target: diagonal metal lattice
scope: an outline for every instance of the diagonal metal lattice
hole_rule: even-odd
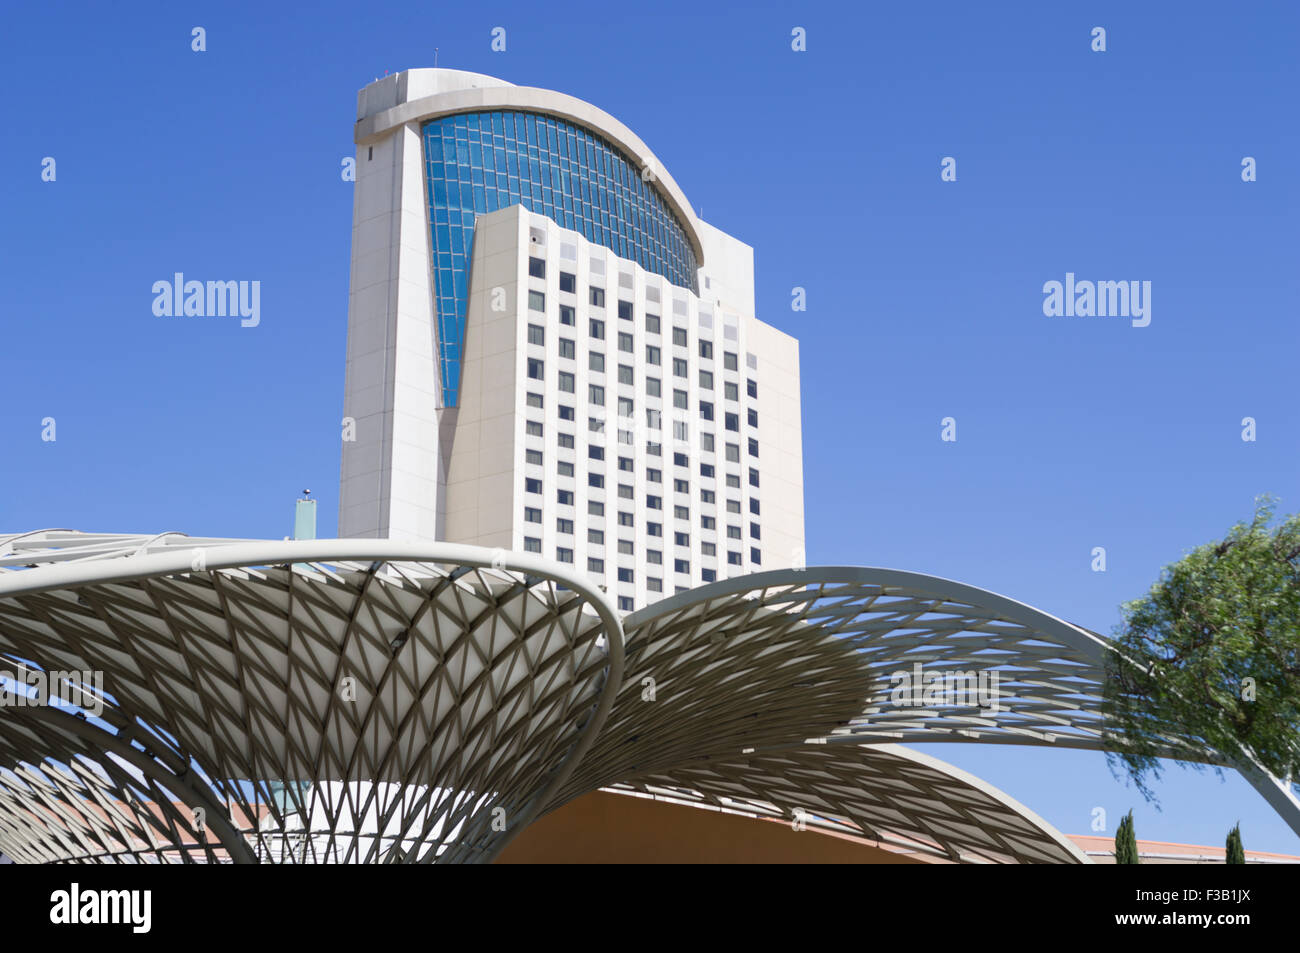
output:
[[[71,827],[91,788],[105,811],[130,814],[136,801],[151,805],[121,825],[94,824],[98,855],[137,856],[159,838],[171,840],[180,859],[375,862],[490,859],[514,829],[527,824],[545,796],[574,766],[609,711],[621,664],[621,629],[599,593],[540,564],[475,549],[356,543],[215,544],[176,537],[123,547],[47,535],[5,558],[9,565],[33,562],[32,544],[58,550],[48,568],[0,574],[0,652],[32,671],[100,671],[103,683],[99,717],[79,718],[49,706],[7,706],[0,715],[0,795],[13,815],[37,795]],[[58,858],[60,821],[56,818],[22,844],[4,838],[0,849],[16,859]],[[153,768],[147,787],[110,753],[114,746]],[[152,814],[174,815],[173,803],[203,809],[203,824],[166,817],[161,831]],[[238,837],[213,837],[233,817]]]
[[[1005,597],[934,577],[881,569],[827,568],[759,573],[685,592],[621,619],[604,594],[565,567],[530,556],[463,546],[372,540],[277,542],[90,534],[54,530],[0,538],[0,671],[34,673],[65,706],[32,703],[17,687],[0,710],[0,852],[27,862],[473,862],[490,860],[534,818],[592,790],[613,787],[790,820],[957,862],[1087,862],[1070,842],[1022,805],[976,778],[898,743],[965,741],[1106,749],[1099,697],[1108,643],[1099,636]],[[908,672],[948,686],[997,673],[980,697],[896,690]],[[1238,766],[1299,832],[1300,806],[1287,784]],[[1172,728],[1166,732],[1169,756],[1221,764],[1215,753]]]

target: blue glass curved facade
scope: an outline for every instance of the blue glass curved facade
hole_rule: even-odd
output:
[[[547,115],[515,111],[457,113],[427,122],[423,130],[444,405],[456,406],[468,290],[468,274],[476,216],[518,204],[548,218],[679,286],[697,291],[697,260],[685,228],[652,184],[644,180],[636,164],[608,142],[587,129]]]

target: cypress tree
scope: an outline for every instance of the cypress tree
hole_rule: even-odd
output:
[[[1115,864],[1140,864],[1139,860],[1132,814],[1132,809],[1121,821],[1115,836]]]
[[[1226,856],[1225,863],[1230,864],[1246,864],[1243,846],[1238,823],[1229,831],[1226,841]]]

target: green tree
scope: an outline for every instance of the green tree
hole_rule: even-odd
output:
[[[1115,837],[1115,864],[1140,864],[1133,821],[1132,810],[1120,821]]]
[[[1226,854],[1225,863],[1230,864],[1245,864],[1245,855],[1238,823],[1229,831],[1226,841]]]
[[[1160,777],[1159,754],[1174,744],[1205,745],[1226,758],[1256,762],[1278,778],[1300,777],[1300,563],[1300,513],[1273,524],[1274,500],[1266,496],[1258,498],[1252,521],[1235,525],[1223,540],[1201,546],[1165,570],[1146,596],[1126,604],[1106,677],[1103,707],[1112,768],[1121,764],[1147,799],[1153,798],[1145,779]]]

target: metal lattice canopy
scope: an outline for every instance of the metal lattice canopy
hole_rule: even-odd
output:
[[[760,573],[705,586],[621,618],[602,592],[566,567],[531,556],[465,546],[372,539],[283,542],[95,534],[51,530],[0,538],[0,670],[46,673],[52,698],[78,698],[76,706],[12,703],[0,709],[0,852],[27,862],[469,862],[490,860],[537,816],[597,788],[645,792],[767,817],[806,818],[806,823],[961,862],[1088,862],[1077,848],[1028,809],[978,779],[899,743],[971,741],[1105,749],[1099,696],[1107,642],[1099,636],[1001,596],[933,577],[881,569],[827,568]],[[931,698],[904,707],[890,702],[891,674],[917,664],[941,675],[981,670],[1000,674],[994,711]],[[1300,806],[1288,787],[1247,766],[1244,773],[1300,833]],[[1197,740],[1168,732],[1169,756],[1219,763]]]

